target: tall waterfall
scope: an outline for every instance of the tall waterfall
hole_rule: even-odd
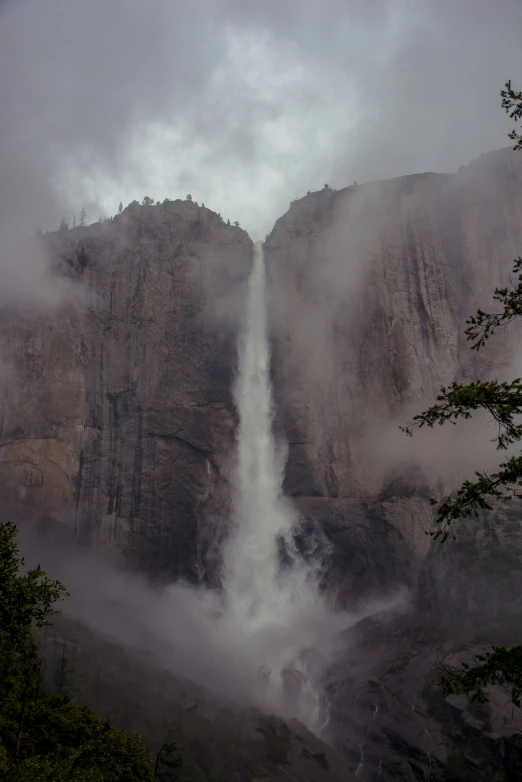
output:
[[[286,454],[277,446],[272,429],[274,411],[270,372],[270,352],[267,325],[266,279],[262,242],[255,245],[253,266],[249,282],[244,328],[238,344],[238,373],[235,396],[240,418],[238,439],[237,468],[234,504],[234,526],[224,551],[223,585],[226,593],[226,618],[240,635],[245,652],[258,668],[257,685],[259,699],[315,726],[320,720],[320,700],[306,660],[317,645],[318,621],[326,620],[325,607],[318,591],[314,568],[303,561],[296,551],[294,539],[298,518],[294,509],[281,493]]]

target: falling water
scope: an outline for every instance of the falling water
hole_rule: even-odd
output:
[[[294,540],[298,519],[296,512],[281,492],[286,454],[276,444],[272,429],[274,413],[270,372],[270,352],[267,325],[266,285],[263,245],[259,241],[255,246],[253,267],[249,282],[244,330],[238,346],[239,365],[235,396],[240,418],[238,442],[235,506],[235,526],[224,551],[224,572],[223,585],[226,591],[228,621],[241,630],[242,642],[258,665],[257,687],[260,698],[317,728],[322,718],[319,693],[312,676],[312,651],[317,644],[318,620],[325,618],[325,607],[319,594],[315,567],[305,563],[296,550]]]

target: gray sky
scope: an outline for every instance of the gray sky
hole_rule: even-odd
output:
[[[232,220],[238,220],[255,238],[265,234],[292,199],[328,183],[334,187],[425,170],[450,171],[484,151],[507,145],[511,123],[500,107],[499,91],[507,79],[522,83],[522,2],[516,0],[182,0],[0,0],[0,230],[56,228],[62,214],[68,218],[85,204],[92,220],[134,199],[192,196]]]

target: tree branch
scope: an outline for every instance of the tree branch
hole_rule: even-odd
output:
[[[513,274],[518,277],[511,276],[508,287],[495,289],[493,298],[502,304],[504,310],[500,313],[487,313],[479,309],[475,315],[470,317],[466,322],[469,326],[465,332],[468,339],[474,343],[471,347],[472,350],[478,350],[484,347],[485,343],[494,332],[500,327],[506,327],[516,318],[522,315],[522,256],[514,260]]]

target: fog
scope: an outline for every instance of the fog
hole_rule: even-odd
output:
[[[310,0],[168,2],[51,0],[16,0],[0,7],[0,100],[3,107],[0,129],[0,232],[57,228],[61,216],[71,220],[84,205],[91,220],[116,212],[119,201],[184,197],[187,192],[233,221],[237,219],[256,237],[264,235],[292,198],[328,183],[335,186],[427,170],[452,170],[484,151],[502,146],[510,126],[498,108],[500,88],[520,70],[519,38],[522,10],[517,0],[500,0],[494,5],[484,0],[331,0],[318,4]]]
[[[290,717],[299,717],[317,730],[315,697],[302,703],[286,703],[282,691],[266,691],[259,675],[264,655],[285,646],[290,651],[299,642],[321,639],[308,663],[318,683],[326,668],[344,648],[341,633],[365,617],[383,610],[406,610],[408,605],[407,592],[400,592],[382,599],[369,601],[355,612],[340,616],[333,635],[331,618],[320,614],[303,616],[301,626],[294,621],[290,628],[273,626],[273,634],[264,633],[261,648],[239,627],[230,622],[222,594],[178,583],[164,588],[154,587],[144,578],[127,570],[106,552],[82,549],[73,543],[65,543],[51,534],[44,539],[25,534],[22,523],[20,543],[28,565],[40,563],[51,577],[62,579],[70,595],[58,606],[65,616],[84,623],[102,636],[131,650],[144,651],[160,666],[242,706],[255,706]]]

